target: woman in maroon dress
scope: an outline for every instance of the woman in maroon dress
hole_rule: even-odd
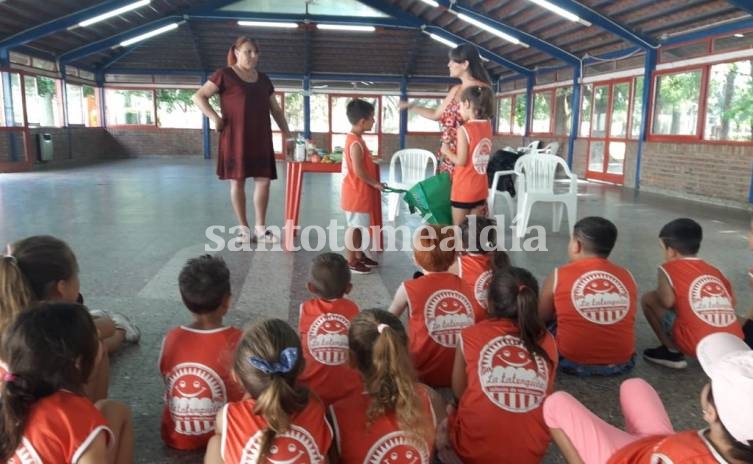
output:
[[[476,47],[470,44],[462,44],[449,51],[448,67],[450,77],[461,79],[461,83],[452,87],[439,106],[435,108],[426,108],[403,102],[399,104],[400,109],[408,109],[426,118],[439,122],[441,126],[441,144],[456,153],[457,129],[463,122],[459,109],[459,96],[466,87],[474,86],[491,87],[491,80],[488,73],[484,67]],[[441,156],[441,146],[436,155],[441,161],[439,168],[440,172],[447,171],[451,173],[454,167],[452,163]]]
[[[229,179],[231,184],[231,200],[239,225],[246,227],[241,234],[241,240],[255,239],[260,241],[275,242],[279,240],[271,231],[267,230],[265,220],[269,197],[270,181],[277,178],[269,113],[281,129],[284,141],[289,138],[289,128],[283,113],[275,98],[273,84],[266,75],[257,71],[256,67],[259,57],[259,49],[256,41],[246,36],[240,36],[230,48],[227,57],[228,66],[215,72],[195,94],[193,100],[200,109],[213,123],[220,136],[217,175],[222,180]],[[253,237],[249,231],[246,210],[245,180],[250,177],[254,179],[254,191],[255,227]],[[209,98],[219,93],[222,118],[213,109],[209,103]]]

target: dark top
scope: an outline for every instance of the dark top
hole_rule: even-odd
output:
[[[219,89],[220,103],[224,128],[220,134],[218,155],[217,174],[220,179],[241,179],[251,177],[277,178],[272,137],[269,100],[274,91],[273,84],[265,74],[259,72],[257,81],[252,83],[242,80],[231,67],[224,67],[208,77]]]

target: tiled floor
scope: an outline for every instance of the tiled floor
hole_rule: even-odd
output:
[[[213,160],[165,158],[141,158],[24,174],[0,174],[0,244],[34,234],[53,234],[69,242],[80,261],[82,289],[89,307],[124,312],[142,328],[142,342],[114,356],[111,396],[125,400],[132,406],[136,427],[136,461],[146,463],[201,462],[201,455],[172,452],[163,447],[158,433],[162,402],[162,384],[156,365],[162,335],[172,326],[191,320],[187,311],[181,305],[177,289],[177,273],[186,259],[203,253],[205,245],[214,246],[205,235],[208,225],[234,226],[226,185],[215,178]],[[631,269],[642,292],[653,286],[660,257],[657,235],[660,227],[671,218],[691,216],[703,224],[705,236],[700,255],[720,267],[732,281],[737,294],[739,312],[743,313],[752,303],[745,270],[752,266],[746,240],[750,214],[739,210],[723,209],[604,185],[582,183],[578,216],[603,215],[615,222],[621,234],[611,258]],[[309,263],[316,252],[240,251],[219,251],[231,268],[235,302],[227,321],[240,325],[263,317],[279,317],[295,322],[299,303],[308,296],[304,287]],[[644,377],[657,388],[677,429],[701,427],[698,393],[705,380],[696,362],[683,372],[672,371],[639,362],[632,375]],[[384,252],[379,273],[354,277],[353,298],[364,308],[387,307],[398,284],[413,273],[409,252]],[[331,219],[339,219],[339,178],[335,175],[317,175],[305,178],[301,216],[302,224],[327,226]],[[621,378],[585,380],[559,376],[556,387],[568,390],[610,422],[622,424],[616,396]],[[535,209],[531,223],[545,226],[547,251],[510,253],[515,264],[529,269],[542,280],[556,266],[566,261],[566,232],[552,234],[548,207]],[[284,181],[273,182],[268,223],[282,225]],[[657,344],[642,315],[638,316],[638,351]],[[403,211],[397,222],[415,227],[419,222]],[[559,462],[556,451],[549,452],[546,462]],[[279,164],[279,176],[284,180],[284,168]]]

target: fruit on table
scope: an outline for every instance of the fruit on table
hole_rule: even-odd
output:
[[[311,156],[309,161],[314,163],[318,163],[322,161],[322,158],[317,154],[315,154]]]

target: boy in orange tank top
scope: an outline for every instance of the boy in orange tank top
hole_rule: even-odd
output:
[[[539,301],[539,314],[546,324],[552,323],[556,329],[555,336],[560,355],[560,368],[563,372],[580,376],[624,374],[635,366],[635,318],[637,310],[637,286],[631,272],[607,260],[617,240],[617,227],[610,221],[601,217],[586,217],[576,223],[568,247],[569,263],[555,269],[545,280]]]
[[[362,137],[363,133],[371,130],[374,124],[374,108],[372,104],[360,99],[354,99],[349,102],[346,108],[348,120],[352,125],[351,130],[346,139],[342,167],[344,176],[342,185],[341,206],[345,214],[348,228],[345,233],[345,254],[352,273],[359,274],[370,274],[370,268],[377,266],[377,262],[366,256],[362,249],[362,243],[371,223],[371,212],[374,201],[374,196],[383,190],[384,184],[379,182],[378,171],[378,166],[373,162],[371,154]]]
[[[317,297],[302,303],[300,307],[298,329],[305,361],[304,370],[298,380],[318,395],[327,406],[351,393],[362,389],[361,379],[357,371],[348,365],[348,331],[352,320],[359,312],[358,304],[344,297],[352,288],[350,271],[347,262],[343,256],[333,253],[323,253],[316,257],[312,263],[310,280],[307,284],[307,289]]]
[[[163,441],[172,448],[187,450],[203,448],[214,434],[216,414],[226,402],[240,400],[243,394],[240,388],[231,378],[230,372],[233,352],[241,336],[240,329],[223,325],[223,318],[229,307],[231,294],[229,269],[221,258],[207,255],[188,260],[179,276],[179,286],[182,300],[193,316],[193,323],[170,330],[164,338],[159,359],[159,368],[165,382],[164,406],[161,424],[161,433]]]
[[[666,224],[659,233],[660,242],[666,262],[658,267],[658,288],[643,295],[641,301],[645,317],[663,345],[656,348],[644,350],[643,355],[647,361],[680,370],[688,365],[683,356],[694,356],[698,342],[707,335],[718,332],[728,332],[742,339],[742,330],[735,313],[735,299],[730,282],[717,268],[696,257],[702,241],[702,227],[695,221],[688,218],[678,218]]]

